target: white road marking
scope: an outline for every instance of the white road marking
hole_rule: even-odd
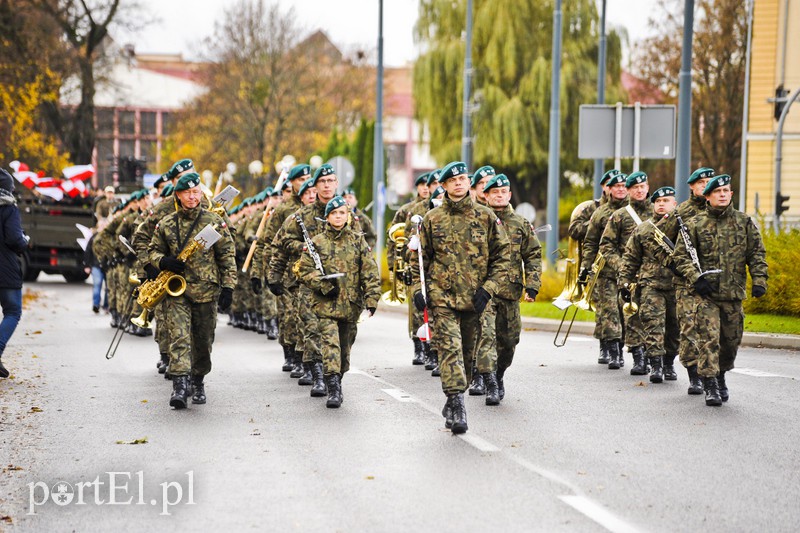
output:
[[[771,373],[764,371],[748,368],[736,368],[730,371],[731,372],[746,375],[753,377],[769,377],[792,378],[789,376]]]
[[[616,533],[635,533],[641,531],[626,522],[601,505],[584,496],[578,495],[563,495],[558,497],[562,501],[609,531]]]
[[[414,398],[404,391],[397,389],[382,389],[382,391],[386,393],[398,401],[403,402],[415,402]]]
[[[471,445],[480,451],[485,452],[499,452],[501,449],[488,441],[474,434],[468,433],[458,435],[459,438]]]

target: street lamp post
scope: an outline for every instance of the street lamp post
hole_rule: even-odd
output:
[[[373,208],[372,212],[377,234],[375,254],[380,274],[383,244],[384,240],[383,203],[380,195],[384,172],[383,142],[382,133],[383,98],[383,0],[379,0],[378,52],[376,117],[374,134],[373,185]]]
[[[552,230],[547,233],[547,259],[550,266],[555,268],[555,257],[554,253],[558,245],[559,232],[558,219],[560,156],[560,82],[561,60],[561,35],[562,17],[561,0],[556,0],[553,19],[552,75],[551,86],[550,128],[549,147],[547,202],[547,221],[551,226]]]
[[[465,51],[463,100],[462,108],[463,108],[462,118],[462,159],[466,164],[468,169],[472,169],[472,135],[471,108],[470,101],[471,95],[472,59],[473,0],[467,0]]]
[[[692,100],[691,85],[692,48],[693,34],[693,18],[694,0],[685,0],[683,44],[680,75],[679,73],[678,131],[676,163],[675,168],[675,183],[676,195],[679,202],[686,200],[689,196],[688,185],[686,181],[690,173],[691,157],[691,104]]]
[[[600,23],[600,33],[598,59],[598,68],[597,91],[598,92],[597,103],[601,105],[605,104],[605,89],[606,67],[606,45],[607,41],[605,25],[606,21],[606,8],[607,0],[602,0]],[[604,171],[604,159],[595,159],[594,164],[594,173],[593,188],[594,198],[600,198],[601,194],[601,189],[600,180]]]

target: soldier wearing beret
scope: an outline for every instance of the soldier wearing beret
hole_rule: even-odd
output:
[[[200,177],[192,171],[178,179],[174,193],[179,210],[163,218],[157,225],[149,247],[150,262],[163,270],[182,275],[186,281],[185,292],[179,296],[165,298],[166,333],[169,339],[169,370],[173,380],[173,392],[170,399],[170,406],[179,409],[185,408],[193,388],[192,403],[206,404],[204,378],[211,370],[211,353],[216,325],[217,305],[224,311],[231,305],[233,292],[236,282],[236,269],[234,245],[223,218],[201,207],[202,192],[200,188]],[[198,250],[184,262],[177,257],[198,233],[209,225],[215,226],[222,237],[208,248]]]
[[[703,379],[706,405],[719,406],[730,397],[724,374],[733,368],[742,336],[744,315],[741,301],[747,296],[745,291],[748,270],[752,279],[752,296],[757,298],[766,295],[768,274],[765,249],[759,230],[751,217],[734,209],[732,202],[731,178],[727,175],[718,175],[709,181],[703,192],[708,204],[706,210],[687,223],[689,242],[678,239],[673,257],[677,270],[692,286],[694,311],[687,319],[695,321],[694,327],[704,332],[696,363],[698,375]],[[696,251],[697,264],[692,259],[688,246],[693,246]],[[719,269],[718,273],[703,273]]]
[[[512,363],[516,346],[519,342],[521,329],[520,300],[524,293],[525,301],[534,302],[541,286],[542,261],[541,256],[541,246],[530,224],[526,219],[515,213],[510,204],[512,194],[508,178],[503,174],[498,174],[490,179],[484,187],[487,203],[501,221],[510,241],[510,265],[507,277],[500,282],[493,302],[496,310],[496,317],[490,333],[492,339],[487,339],[486,333],[482,331],[479,346],[486,342],[493,344],[496,331],[496,348],[491,346],[495,356],[493,372],[483,375],[486,386],[486,405],[494,405],[505,397],[504,375]],[[492,397],[493,382],[496,376],[497,402]],[[479,347],[478,371],[485,372],[481,365]]]
[[[583,243],[586,237],[591,217],[598,207],[607,204],[610,193],[608,182],[612,176],[621,173],[616,169],[611,169],[605,173],[601,178],[600,183],[602,189],[601,198],[592,200],[584,206],[577,215],[571,218],[567,234],[579,243]]]
[[[673,381],[677,379],[673,363],[678,350],[679,334],[673,279],[673,274],[665,264],[665,258],[670,256],[674,244],[670,241],[660,240],[657,234],[665,224],[677,204],[675,197],[675,189],[671,187],[662,187],[654,192],[651,198],[654,208],[654,215],[636,228],[627,243],[622,260],[619,278],[623,301],[630,301],[632,295],[630,289],[631,284],[636,283],[640,292],[639,313],[644,333],[644,351],[652,371],[650,378],[651,383],[660,383],[664,380]]]
[[[488,165],[481,167],[474,172],[470,179],[471,186],[470,190],[470,194],[473,200],[484,206],[488,206],[483,190],[490,179],[496,175],[495,169]]]
[[[343,190],[342,196],[350,207],[355,228],[358,228],[364,235],[366,241],[371,248],[375,247],[377,239],[377,235],[375,229],[371,220],[363,211],[358,208],[358,200],[355,191],[352,187],[348,187]]]
[[[464,433],[468,428],[463,393],[468,387],[471,372],[470,363],[477,345],[481,314],[508,275],[510,267],[509,241],[500,221],[490,209],[477,205],[469,195],[469,180],[464,162],[453,162],[443,168],[439,180],[446,193],[442,205],[426,214],[421,224],[420,238],[427,298],[420,291],[420,263],[412,260],[415,304],[419,310],[428,307],[432,313],[432,336],[436,338],[436,347],[441,357],[440,363],[442,387],[447,399],[443,412],[445,423],[455,433]]]
[[[319,332],[322,361],[315,361],[312,367],[313,381],[321,380],[324,374],[328,395],[326,406],[330,408],[338,408],[343,400],[341,380],[350,367],[350,351],[357,335],[357,321],[362,311],[366,308],[371,316],[375,313],[380,295],[380,277],[375,259],[360,229],[351,227],[349,204],[341,197],[337,195],[326,204],[325,215],[327,221],[322,230],[312,240],[324,271],[319,271],[310,253],[303,253],[297,267],[298,277],[312,290],[311,307],[318,319],[317,325]],[[325,275],[344,274],[340,277],[325,279]]]
[[[594,335],[600,342],[600,353],[598,364],[610,364],[613,358],[620,366],[625,363],[621,355],[622,323],[621,311],[617,302],[616,272],[612,272],[610,268],[602,268],[599,273],[592,273],[592,266],[597,256],[601,239],[609,218],[618,209],[624,207],[628,199],[628,191],[626,185],[626,176],[618,171],[609,175],[606,185],[609,191],[608,203],[598,207],[591,216],[583,245],[583,255],[579,282],[586,284],[591,276],[598,276],[598,281],[593,288],[592,303],[595,309],[595,326]]]

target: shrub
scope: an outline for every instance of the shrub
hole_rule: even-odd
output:
[[[769,276],[768,283],[768,293],[763,297],[758,299],[749,297],[743,302],[746,313],[752,313],[800,316],[800,230],[794,229],[787,232],[775,233],[770,230],[763,231],[762,236],[766,250]],[[752,282],[748,278],[748,296],[750,292]]]

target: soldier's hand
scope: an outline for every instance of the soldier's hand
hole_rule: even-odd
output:
[[[185,270],[185,262],[178,259],[174,256],[164,256],[159,263],[159,267],[161,270],[165,270],[173,272],[177,274],[183,274]]]
[[[525,290],[525,300],[529,302],[534,302],[538,294],[538,291],[529,288]]]
[[[262,291],[262,281],[259,277],[255,277],[250,279],[252,291],[257,295],[260,295]]]
[[[368,307],[367,309],[371,318],[375,313],[377,309],[376,307]]]
[[[486,306],[489,302],[491,298],[490,294],[482,287],[479,287],[476,292],[472,299],[472,303],[475,311],[480,314],[484,311]]]
[[[591,269],[589,268],[583,268],[580,272],[578,279],[578,283],[586,285],[585,284],[589,282],[588,281],[591,274]]]
[[[703,297],[710,297],[714,291],[712,284],[704,277],[700,277],[694,284],[694,289],[697,294]]]
[[[321,288],[320,293],[324,296],[332,299],[338,297],[340,292],[340,288],[338,282],[338,278],[333,278],[324,282]]]
[[[155,280],[159,273],[159,269],[155,267],[152,264],[148,263],[144,266],[146,276],[146,280]]]
[[[619,288],[619,295],[623,302],[627,303],[631,303],[632,297],[631,292],[627,285],[627,284],[624,286]]]
[[[674,263],[674,262],[670,261],[670,262],[667,266],[668,269],[672,272],[674,276],[678,277],[682,277],[682,275]]]
[[[268,287],[271,292],[276,296],[279,296],[284,294],[285,290],[282,285],[278,282],[274,282],[276,283],[268,283]]]
[[[223,287],[220,293],[218,300],[218,305],[220,310],[224,311],[231,307],[232,301],[233,289],[227,287]]]
[[[130,264],[132,264],[136,261],[137,257],[133,252],[128,252],[125,257],[127,262]]]
[[[766,293],[766,288],[762,286],[757,285],[753,285],[752,290],[752,296],[756,298],[758,298],[763,297]]]
[[[423,311],[427,306],[427,302],[424,296],[421,291],[414,292],[413,301],[415,308],[419,311]]]

